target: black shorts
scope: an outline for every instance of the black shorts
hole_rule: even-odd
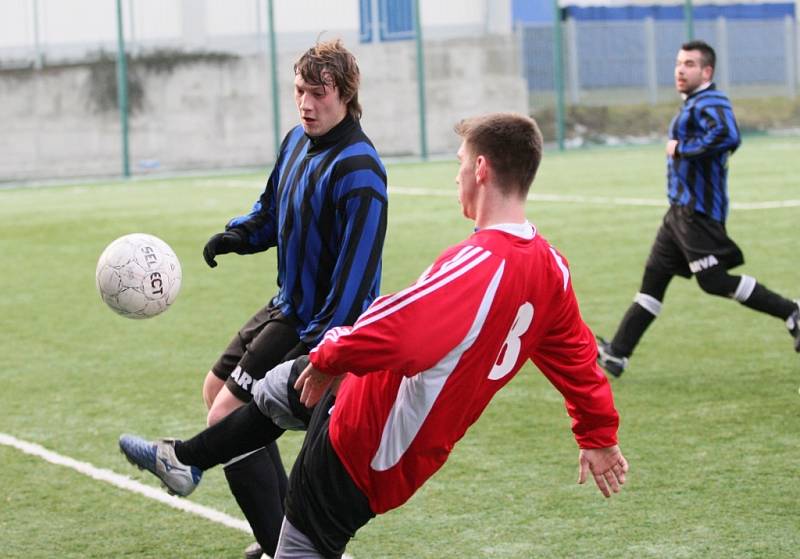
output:
[[[292,525],[308,537],[323,556],[336,558],[342,555],[348,542],[362,526],[375,516],[369,506],[368,499],[356,485],[341,462],[329,439],[330,411],[335,403],[335,397],[328,390],[314,409],[302,447],[290,475],[286,501],[286,517]]]
[[[245,403],[252,399],[252,388],[256,381],[264,377],[266,373],[280,363],[308,353],[309,348],[300,340],[297,331],[298,322],[284,315],[276,306],[269,304],[249,319],[233,338],[226,349],[210,370],[221,379],[233,394]]]
[[[727,270],[743,264],[745,260],[740,249],[733,240],[728,237],[724,224],[718,222],[685,206],[672,205],[666,214],[656,236],[646,266],[671,274],[688,278],[692,275],[720,265]]]

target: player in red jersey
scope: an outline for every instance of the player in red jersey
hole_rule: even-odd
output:
[[[496,392],[530,359],[563,395],[579,449],[579,484],[590,475],[606,498],[624,483],[628,465],[617,444],[618,416],[607,379],[597,365],[595,337],[581,318],[566,259],[546,241],[525,217],[526,197],[541,159],[542,139],[536,123],[525,115],[493,114],[462,121],[455,130],[464,139],[459,150],[458,195],[465,217],[475,222],[475,232],[466,240],[444,251],[413,285],[403,291],[377,298],[353,326],[332,328],[310,355],[275,367],[254,389],[254,400],[194,438],[174,443],[173,471],[190,466],[204,469],[280,436],[284,428],[307,428],[307,434],[290,477],[285,516],[275,558],[339,557],[356,531],[376,515],[402,505],[447,459],[454,445],[478,418]],[[312,415],[303,417],[303,405],[314,408]]]
[[[310,363],[296,383],[303,404],[316,406],[301,453],[292,472],[278,558],[340,555],[352,534],[372,516],[402,505],[446,460],[454,445],[481,414],[490,400],[530,358],[564,397],[580,452],[580,483],[590,471],[605,497],[619,490],[628,467],[617,445],[618,417],[606,377],[595,364],[596,348],[592,332],[581,318],[566,259],[525,219],[525,201],[541,157],[541,136],[534,121],[524,116],[496,114],[463,121],[455,130],[464,139],[458,153],[460,166],[456,181],[464,216],[475,221],[476,232],[460,244],[446,250],[415,284],[405,290],[377,299],[352,327],[333,328],[310,354]],[[341,378],[336,395],[327,389]],[[342,518],[355,523],[340,530]]]

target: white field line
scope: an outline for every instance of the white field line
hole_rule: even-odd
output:
[[[535,201],[612,206],[667,207],[667,201],[663,198],[638,198],[568,195],[531,193],[528,197],[528,201]],[[389,186],[389,194],[396,195],[432,197],[443,197],[456,199],[457,195],[455,187],[451,190],[417,187]],[[743,211],[800,207],[800,199],[753,202],[733,202],[729,205],[732,210]],[[202,179],[198,181],[198,186],[233,188],[244,188],[258,191],[259,185],[247,180]]]
[[[167,494],[165,491],[148,486],[109,470],[97,468],[91,464],[73,459],[48,450],[38,444],[27,442],[0,432],[0,444],[15,448],[25,453],[41,458],[50,463],[67,467],[94,479],[108,483],[122,489],[130,491],[158,501],[176,509],[196,515],[211,521],[252,535],[252,530],[247,522],[230,516],[220,511]],[[343,554],[342,559],[353,559],[347,554]],[[268,557],[265,553],[262,557]]]
[[[531,201],[539,201],[563,203],[585,204],[609,206],[643,206],[666,207],[668,202],[664,199],[634,198],[548,194],[530,193],[527,199]],[[794,207],[800,206],[800,200],[780,200],[776,201],[769,201],[746,203],[731,202],[730,208],[736,210],[755,210]],[[388,189],[390,194],[425,196],[448,197],[457,198],[455,188],[451,191],[411,187],[392,186]]]
[[[123,489],[136,493],[163,503],[174,508],[196,515],[231,528],[252,534],[250,527],[246,521],[234,518],[222,512],[168,494],[164,491],[141,483],[109,470],[97,468],[91,464],[73,459],[48,450],[40,445],[20,440],[4,433],[0,433],[0,444],[13,447],[23,452],[40,458],[53,464],[64,466],[97,480],[102,481]]]

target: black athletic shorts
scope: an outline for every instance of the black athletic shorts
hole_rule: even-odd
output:
[[[297,332],[297,321],[286,316],[275,306],[270,303],[249,319],[233,338],[226,349],[211,369],[214,374],[223,381],[233,394],[245,403],[252,399],[252,388],[256,381],[264,377],[266,373],[280,363],[308,353],[309,349],[299,338]]]
[[[744,263],[744,258],[740,249],[733,240],[728,237],[724,224],[718,222],[701,213],[694,211],[686,206],[672,205],[665,215],[661,226],[658,231],[647,262],[647,266],[671,274],[678,275],[688,278],[695,274],[719,265],[728,270]]]
[[[340,558],[347,544],[357,531],[375,516],[369,506],[368,500],[349,475],[331,444],[328,431],[331,410],[335,402],[335,396],[328,391],[315,407],[302,447],[291,472],[285,504],[285,514],[290,523],[311,540],[318,551],[326,558]]]

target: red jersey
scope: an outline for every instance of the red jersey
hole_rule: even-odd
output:
[[[351,327],[332,328],[309,356],[314,366],[326,373],[344,376],[331,414],[329,433],[334,450],[376,514],[401,506],[445,462],[454,445],[481,414],[491,399],[530,358],[564,397],[577,443],[584,449],[615,446],[618,418],[608,381],[596,364],[596,344],[593,334],[581,318],[566,260],[528,224],[480,230],[458,245],[446,249],[418,281],[405,290],[378,298]]]

